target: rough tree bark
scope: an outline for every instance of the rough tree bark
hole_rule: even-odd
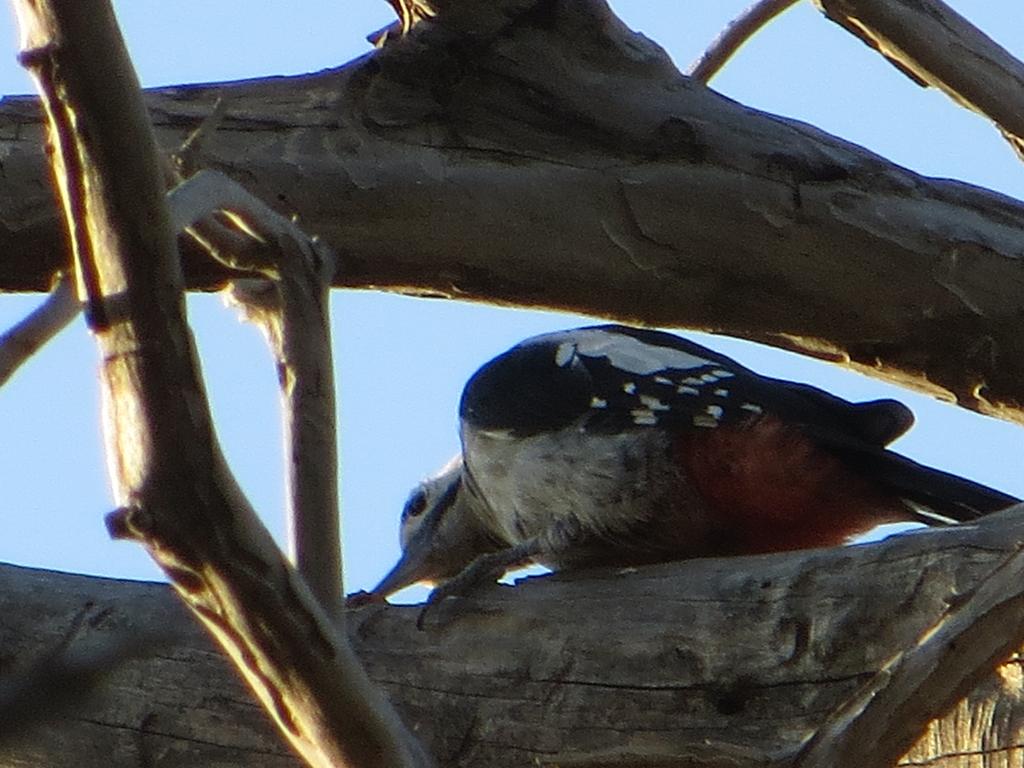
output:
[[[377,52],[334,71],[311,77],[167,89],[149,95],[161,144],[175,148],[221,96],[227,99],[226,118],[207,146],[207,165],[234,175],[261,197],[293,213],[347,258],[335,284],[576,310],[654,324],[718,330],[823,356],[956,399],[964,406],[1024,421],[1024,334],[1020,334],[1024,208],[1019,202],[958,182],[924,178],[806,125],[750,110],[682,77],[659,47],[623,27],[598,0],[573,3],[450,3],[451,10]],[[0,192],[0,287],[41,290],[64,261],[62,241],[53,223],[34,102],[12,100],[0,112],[7,183]],[[194,252],[187,262],[191,285],[213,287],[225,278]]]
[[[319,77],[165,91],[150,96],[163,144],[175,147],[221,94],[229,98],[226,121],[208,146],[207,164],[238,176],[268,200],[277,200],[347,256],[336,282],[583,310],[660,324],[712,328],[835,357],[956,396],[964,405],[1024,420],[1020,323],[1023,204],[966,185],[924,179],[809,127],[753,112],[682,79],[655,45],[625,30],[600,3],[460,2],[374,55]],[[451,765],[791,765],[803,740],[898,651],[911,645],[1020,546],[1021,523],[1010,517],[976,528],[911,537],[874,547],[661,566],[627,574],[587,574],[534,581],[514,592],[499,588],[440,611],[444,624],[416,634],[408,610],[370,608],[359,613],[348,629],[364,660],[435,754]],[[4,749],[8,765],[81,764],[89,752],[107,764],[206,762],[213,765],[287,764],[290,758],[260,733],[253,710],[199,636],[186,627],[171,651],[113,673],[89,710]],[[0,284],[9,289],[39,289],[64,262],[47,195],[41,192],[42,158],[34,106],[14,101],[1,113],[8,185],[2,191]],[[1021,674],[1014,658],[929,731],[906,762],[958,766],[983,753],[990,764],[1018,764],[1022,755]],[[19,656],[60,634],[85,603],[110,599],[104,581],[4,570],[4,648]],[[174,609],[160,587],[116,585],[128,611],[99,612],[96,632],[121,623],[166,624]],[[190,284],[210,288],[227,277],[191,255]],[[163,676],[179,660],[189,669],[185,678]]]
[[[312,768],[424,768],[432,763],[366,674],[343,633],[337,585],[324,585],[322,597],[336,601],[325,608],[275,544],[239,488],[218,445],[184,310],[184,286],[161,165],[139,86],[108,0],[15,0],[21,36],[20,60],[31,71],[46,110],[54,178],[71,243],[75,274],[87,321],[101,353],[100,377],[106,458],[118,509],[107,517],[112,534],[138,541],[163,570],[180,598],[230,657],[285,738]],[[322,256],[285,226],[260,230],[270,248],[278,244],[282,259],[309,260],[306,270],[260,263],[282,278],[281,303],[287,307],[297,293],[313,302],[324,298],[324,281],[314,275]],[[317,407],[299,412],[319,421],[310,432],[299,426],[293,439],[302,444],[334,425],[331,410]],[[323,334],[327,321],[314,307],[305,306],[311,326]],[[284,333],[281,356],[309,357]],[[332,494],[316,491],[317,501],[335,512]],[[335,463],[329,462],[328,486],[335,485]],[[296,392],[297,399],[312,403],[312,392]],[[292,282],[308,282],[312,297]]]
[[[369,607],[349,614],[349,637],[373,679],[382,684],[406,720],[444,766],[787,766],[805,738],[897,652],[908,646],[1024,541],[1024,522],[1016,515],[976,528],[925,532],[866,546],[726,560],[693,561],[639,569],[532,578],[514,588],[497,586],[474,597],[445,603],[423,632],[415,629],[418,607]],[[4,653],[28,659],[58,644],[86,605],[93,607],[86,644],[152,625],[175,627],[169,646],[111,673],[85,709],[44,725],[20,745],[0,752],[8,766],[154,765],[267,766],[296,765],[228,666],[164,587],[7,567],[0,569],[0,605]],[[901,764],[956,768],[975,765],[1015,766],[1024,758],[1024,686],[1020,659],[1014,655],[979,684],[950,713],[932,725]]]

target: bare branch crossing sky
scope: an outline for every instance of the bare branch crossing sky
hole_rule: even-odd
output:
[[[593,319],[359,292],[334,292],[333,307],[342,424],[341,453],[347,590],[370,587],[396,561],[398,517],[410,487],[457,451],[456,408],[462,385],[478,365],[529,335],[587,323]],[[961,179],[1024,199],[1024,166],[986,120],[962,110],[937,91],[920,89],[856,39],[824,19],[808,2],[782,15],[744,48],[712,83],[715,89],[747,105],[806,121],[924,174]],[[102,521],[111,504],[100,448],[95,347],[79,321],[59,336],[0,392],[0,514],[4,522],[0,561],[128,578],[160,578],[159,572],[137,545],[108,540]],[[364,37],[393,19],[385,0],[307,0],[300,11],[291,3],[253,3],[242,0],[123,0],[114,3],[144,86],[303,73],[338,65],[370,50]],[[275,374],[257,331],[241,324],[215,297],[199,296],[189,302],[222,441],[232,466],[257,509],[280,538],[283,498]],[[899,397],[917,413],[918,425],[894,447],[915,459],[1024,496],[1024,431],[811,360],[733,340],[693,336],[765,374],[807,381],[852,399]],[[749,0],[612,0],[612,5],[628,24],[662,45],[684,69]],[[1016,55],[1024,59],[1024,20],[1017,0],[949,3]],[[30,93],[31,85],[16,63],[13,19],[0,13],[0,38],[9,48],[0,65],[0,94]],[[0,326],[9,326],[39,301],[38,296],[0,296]]]

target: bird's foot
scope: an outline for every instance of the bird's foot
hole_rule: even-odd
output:
[[[467,596],[485,584],[492,583],[503,576],[506,571],[515,566],[524,564],[532,559],[537,553],[536,542],[532,540],[519,545],[496,552],[479,555],[459,573],[434,589],[428,597],[417,619],[416,627],[422,631],[428,614],[446,598]]]

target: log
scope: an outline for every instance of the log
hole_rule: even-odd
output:
[[[697,560],[618,571],[604,570],[530,578],[513,587],[495,585],[469,598],[449,599],[416,631],[418,607],[370,606],[350,613],[349,637],[373,679],[384,687],[408,724],[444,766],[710,766],[787,766],[809,736],[894,655],[908,647],[1024,541],[1024,522],[1011,512],[977,525],[907,534],[869,545],[751,557]],[[134,766],[139,765],[298,766],[228,664],[164,585],[121,581],[3,566],[0,570],[0,638],[9,670],[24,666],[59,644],[87,605],[94,617],[75,643],[101,643],[122,633],[160,633],[168,643],[148,658],[128,660],[108,675],[86,704],[14,741],[0,742],[0,760],[8,766]],[[945,717],[933,724],[901,763],[936,766],[1015,765],[1024,757],[1024,678],[1016,655],[984,680]]]

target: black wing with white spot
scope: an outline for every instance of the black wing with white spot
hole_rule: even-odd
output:
[[[872,445],[884,445],[906,430],[914,420],[907,408],[892,400],[853,404],[810,386],[763,377],[725,356],[669,333],[608,324],[543,335],[526,341],[486,364],[467,384],[460,408],[461,418],[476,427],[523,436],[564,427],[583,417],[586,430],[606,433],[641,427],[710,429],[747,420],[767,411],[790,422],[811,424]]]

